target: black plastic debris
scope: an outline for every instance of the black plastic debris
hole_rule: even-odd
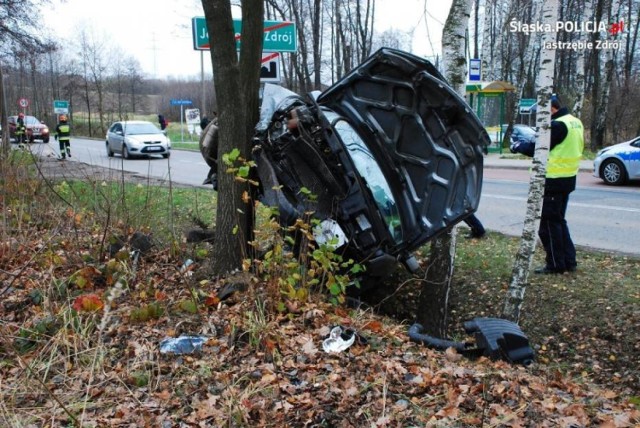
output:
[[[469,335],[473,335],[476,343],[458,342],[434,337],[422,333],[423,327],[419,324],[413,324],[409,329],[408,334],[411,340],[436,349],[445,349],[452,347],[462,354],[468,357],[475,357],[484,356],[494,359],[501,359],[516,364],[530,365],[534,360],[534,352],[529,344],[529,340],[517,324],[504,319],[494,318],[476,318],[464,323],[465,332]]]
[[[530,365],[534,360],[534,352],[530,345],[528,339],[516,323],[504,319],[494,318],[476,318],[463,324],[467,334],[473,334],[476,341],[476,347],[483,350],[483,355],[495,359],[502,359],[517,364]]]

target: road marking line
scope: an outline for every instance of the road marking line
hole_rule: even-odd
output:
[[[586,208],[601,209],[607,210],[627,212],[634,213],[640,213],[640,209],[610,206],[590,204],[570,202],[568,206],[574,206]],[[487,197],[499,199],[518,201],[522,201],[526,202],[527,198],[520,197],[499,195],[491,194],[482,194],[482,197]]]

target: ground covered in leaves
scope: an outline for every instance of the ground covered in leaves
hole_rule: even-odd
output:
[[[13,180],[7,169],[3,169],[3,230],[0,245],[0,425],[25,427],[100,426],[208,427],[213,426],[370,427],[374,426],[511,427],[633,427],[640,423],[638,381],[640,261],[627,257],[581,252],[581,268],[576,275],[531,280],[521,326],[537,349],[537,361],[527,368],[483,359],[471,361],[450,350],[441,353],[409,342],[406,331],[415,314],[420,278],[409,278],[400,271],[384,286],[386,296],[361,309],[329,305],[319,293],[304,301],[290,301],[279,312],[268,281],[247,273],[216,280],[208,271],[211,244],[166,240],[141,227],[134,229],[105,216],[118,211],[104,203],[92,212],[57,202],[55,192],[69,194],[58,182],[46,184],[42,178]],[[452,336],[457,335],[462,321],[478,316],[498,316],[516,241],[493,233],[484,241],[461,241],[452,300]],[[329,354],[321,346],[333,325],[354,329],[360,338],[346,351]],[[189,354],[163,353],[159,348],[164,339],[193,335],[205,339],[202,347]]]

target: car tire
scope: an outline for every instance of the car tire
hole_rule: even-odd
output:
[[[50,141],[48,137],[44,139],[43,140],[43,144],[48,144],[49,142]]]
[[[123,145],[122,153],[122,157],[125,159],[131,159],[131,156],[126,145]]]
[[[109,144],[110,143],[106,142],[106,149],[107,155],[108,157],[112,157],[114,156],[114,152],[110,149]]]
[[[623,185],[626,181],[626,171],[623,164],[619,160],[615,159],[606,159],[603,163],[600,170],[600,175],[606,184],[611,185]]]
[[[162,157],[165,159],[168,159],[170,157],[170,153],[165,153],[163,155],[162,153]]]

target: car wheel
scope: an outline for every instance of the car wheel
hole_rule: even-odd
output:
[[[44,139],[43,138],[43,143],[46,144],[50,143],[49,142],[49,138],[48,137]]]
[[[623,184],[626,180],[626,172],[622,163],[615,159],[609,159],[604,161],[601,167],[600,175],[606,184],[611,185],[619,185]]]
[[[122,157],[125,159],[131,159],[131,156],[126,145],[123,145],[122,153]]]
[[[112,157],[114,156],[114,152],[110,149],[109,144],[110,143],[106,142],[106,149],[107,155],[108,157]]]
[[[170,153],[165,153],[161,155],[163,156],[162,157],[165,159],[169,158],[170,157]]]

